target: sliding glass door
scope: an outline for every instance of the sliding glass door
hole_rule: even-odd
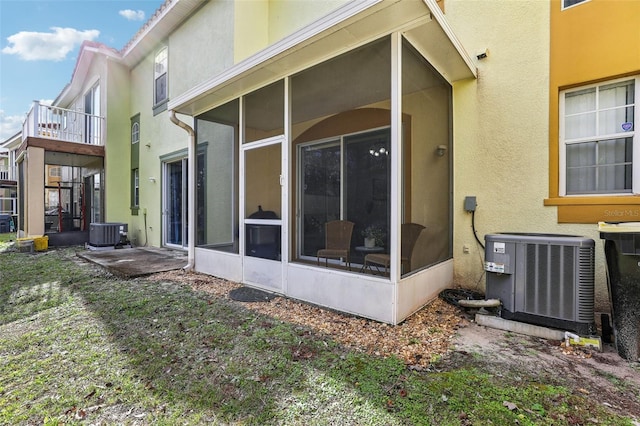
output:
[[[378,230],[376,245],[382,250],[388,250],[390,209],[390,131],[387,127],[380,129],[342,136],[328,140],[307,143],[299,146],[298,153],[300,166],[299,183],[300,192],[299,196],[300,224],[299,257],[314,258],[318,249],[323,248],[325,239],[324,226],[326,222],[337,219],[343,219],[355,222],[351,244],[352,251],[351,255],[352,261],[361,262],[363,254],[355,248],[364,245],[364,232],[366,228]]]
[[[187,247],[188,244],[187,237],[188,216],[186,212],[187,206],[187,158],[165,163],[164,164],[163,228],[164,244],[168,246]]]
[[[298,228],[302,230],[300,247],[302,256],[314,256],[318,250],[324,247],[324,224],[329,221],[341,218],[341,145],[339,140],[307,145],[300,148],[300,159],[302,174],[302,184],[298,186],[301,190],[301,217],[302,225]]]

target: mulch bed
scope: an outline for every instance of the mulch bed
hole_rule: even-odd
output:
[[[279,296],[266,301],[263,294],[262,298],[255,302],[236,302],[249,309],[275,318],[279,320],[311,328],[317,332],[328,335],[345,346],[377,356],[386,356],[395,355],[414,368],[419,369],[426,367],[450,350],[457,329],[469,322],[461,309],[451,305],[438,298],[434,300],[400,324],[395,326],[318,307],[299,301]],[[195,290],[204,292],[223,299],[234,300],[230,295],[248,293],[241,284],[198,273],[186,272],[180,270],[155,274],[149,277],[157,281],[172,281],[185,283]]]

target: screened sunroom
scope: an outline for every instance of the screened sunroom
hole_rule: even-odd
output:
[[[438,9],[438,21],[428,7],[432,2],[404,2],[363,7],[359,13],[338,9],[331,19],[316,23],[317,30],[298,33],[269,50],[236,66],[236,73],[213,79],[200,95],[176,100],[169,108],[195,117],[195,218],[195,269],[324,306],[389,323],[398,323],[450,285],[453,277],[452,244],[452,80],[475,77],[469,61],[454,41]]]

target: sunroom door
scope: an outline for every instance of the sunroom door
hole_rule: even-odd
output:
[[[282,265],[282,254],[287,249],[283,247],[282,228],[282,195],[284,180],[282,169],[282,137],[277,137],[243,145],[243,163],[240,168],[244,170],[244,183],[241,194],[241,198],[244,202],[244,254],[243,269],[244,281],[250,284],[275,290],[281,290],[283,278]]]
[[[163,196],[163,227],[164,245],[177,248],[186,248],[188,245],[187,237],[188,217],[186,209],[188,197],[187,188],[187,158],[177,160],[164,163],[163,172],[163,181],[164,185]]]

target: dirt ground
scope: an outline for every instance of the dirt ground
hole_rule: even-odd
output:
[[[640,420],[640,364],[629,362],[621,358],[612,344],[604,344],[602,351],[580,347],[566,347],[563,343],[495,329],[479,325],[475,321],[475,312],[454,306],[440,299],[436,299],[399,325],[393,326],[329,310],[279,296],[265,302],[236,302],[229,298],[229,291],[239,288],[240,284],[218,279],[207,275],[180,271],[172,271],[153,275],[150,279],[182,282],[213,297],[228,299],[254,311],[313,329],[317,333],[328,334],[343,345],[375,355],[395,355],[404,360],[408,368],[420,371],[442,370],[460,365],[475,365],[481,370],[500,376],[508,375],[515,381],[522,380],[521,376],[538,377],[546,383],[556,383],[560,378],[570,384],[573,390],[591,398],[617,412]]]
[[[596,399],[613,410],[640,420],[640,364],[631,363],[620,357],[612,344],[604,344],[602,351],[573,346],[568,348],[559,341],[551,341],[535,337],[512,333],[486,327],[471,322],[457,330],[453,343],[455,348],[450,363],[462,362],[473,353],[482,354],[482,364],[486,371],[490,371],[495,374],[525,372],[541,376],[561,377],[570,383],[574,391]]]

